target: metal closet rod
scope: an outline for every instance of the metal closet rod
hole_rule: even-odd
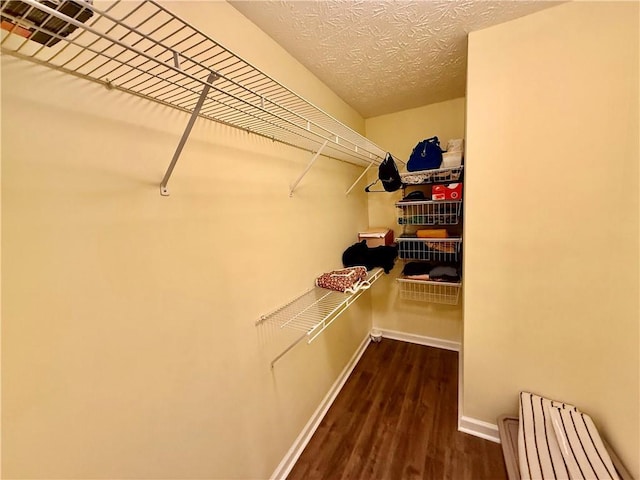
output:
[[[291,103],[302,103],[303,110],[321,114],[340,128],[364,141],[365,145],[334,133],[325,127],[270,99],[262,93],[258,93],[237,82],[226,75],[178,52],[174,49],[187,39],[181,39],[171,46],[167,46],[110,15],[81,0],[83,5],[99,15],[90,26],[80,22],[35,0],[23,0],[32,7],[62,20],[111,43],[101,51],[91,48],[98,40],[86,45],[36,27],[37,29],[66,42],[64,49],[71,43],[82,50],[62,65],[67,65],[86,50],[94,56],[82,64],[79,69],[99,57],[106,57],[106,61],[91,70],[87,76],[61,66],[57,68],[94,80],[101,81],[99,77],[91,77],[96,71],[112,62],[118,65],[110,70],[111,74],[121,67],[129,69],[115,78],[120,79],[132,72],[139,72],[134,78],[125,80],[124,85],[146,75],[156,80],[152,85],[144,85],[147,80],[141,80],[133,88],[143,85],[141,92],[116,85],[120,89],[191,112],[192,116],[176,151],[178,156],[198,115],[299,147],[313,151],[323,141],[334,151],[351,158],[359,164],[368,163],[367,169],[381,160],[382,150],[355,132],[294,93],[179,18],[153,0],[147,1],[171,17],[160,26],[153,29],[152,34],[175,20],[183,25],[180,29],[189,28],[203,37],[199,42],[188,47],[188,51],[209,40],[220,51],[211,58],[229,53],[232,66],[240,65],[233,72],[248,68],[241,76],[249,76],[249,81],[266,82],[269,89],[275,89],[274,94]],[[142,51],[134,46],[125,44],[122,40],[132,33],[141,37],[133,45],[140,43],[143,37],[153,45]],[[209,75],[205,82],[180,66],[180,58],[192,64],[187,70],[198,68]],[[148,53],[155,45],[165,53],[170,52],[173,64],[163,61]],[[122,60],[117,57],[126,52],[131,52],[147,60],[139,65],[130,65],[132,59]],[[102,16],[115,24],[104,33],[92,27]],[[116,25],[123,27],[128,31],[117,40],[107,35]],[[175,153],[160,190],[166,193],[166,185],[177,160]],[[211,82],[212,77],[232,86],[232,90],[219,88]],[[107,55],[106,50],[115,44],[124,50],[113,56]],[[161,98],[166,92],[157,97],[150,96],[171,86],[169,99]],[[210,90],[216,92],[213,105],[204,105]],[[194,108],[192,100],[176,102],[175,96],[190,99],[192,95],[199,95]],[[296,138],[313,143],[316,147],[310,145],[302,146]],[[280,111],[289,118],[267,109],[267,105]],[[178,80],[191,79],[190,84],[177,83],[176,76]],[[139,9],[139,5],[122,18],[127,18]],[[202,91],[198,92],[193,89],[197,85],[202,85]],[[140,67],[150,64],[155,65],[147,70]],[[157,66],[161,66],[162,72],[152,72]],[[137,24],[142,25],[158,13]],[[241,94],[247,94],[251,99],[242,98]],[[49,60],[59,55],[59,50]],[[173,71],[171,76],[161,76]],[[259,101],[259,106],[249,100]],[[344,157],[333,157],[347,161]]]

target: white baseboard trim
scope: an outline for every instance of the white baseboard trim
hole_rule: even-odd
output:
[[[341,390],[370,343],[371,341],[369,333],[367,335],[325,396],[318,407],[309,420],[269,479],[285,479],[290,472],[315,432],[319,425]]]
[[[500,443],[499,431],[497,425],[486,422],[469,417],[461,416],[458,423],[458,430],[462,432],[476,436],[496,443]]]
[[[382,333],[383,338],[387,338],[416,344],[434,347],[459,352],[461,348],[460,342],[458,342],[430,337],[396,331],[377,328],[374,328]]]

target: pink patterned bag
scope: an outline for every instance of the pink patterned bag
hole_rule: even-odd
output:
[[[367,269],[363,266],[355,266],[322,274],[321,276],[316,279],[316,286],[346,293],[352,293],[369,288],[371,284],[366,280],[367,274]]]

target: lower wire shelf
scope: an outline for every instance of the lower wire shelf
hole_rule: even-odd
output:
[[[306,339],[307,343],[311,343],[357,299],[365,290],[359,290],[354,293],[344,293],[315,286],[290,302],[268,314],[262,316],[256,322],[256,326],[268,325],[283,329],[300,332],[299,336],[271,361],[271,367],[297,344]],[[366,280],[372,285],[383,273],[383,268],[376,268],[368,272]]]
[[[451,305],[457,305],[459,300],[459,295],[462,284],[458,282],[454,283],[452,282],[415,280],[407,278],[398,278],[400,294],[401,299],[427,302]]]

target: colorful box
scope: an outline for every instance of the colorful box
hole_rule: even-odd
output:
[[[462,196],[462,183],[453,183],[446,185],[434,185],[432,189],[432,200],[461,200]]]

